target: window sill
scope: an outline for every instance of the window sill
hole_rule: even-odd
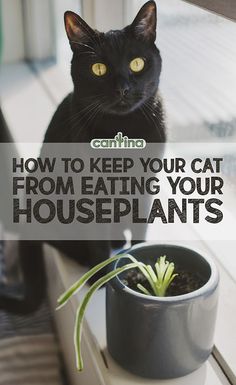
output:
[[[144,380],[127,372],[117,365],[110,356],[106,348],[105,313],[105,289],[101,289],[93,298],[86,314],[84,327],[83,340],[83,352],[85,367],[84,371],[79,375],[75,369],[75,363],[73,341],[73,332],[75,312],[80,300],[79,295],[75,296],[71,302],[67,304],[65,308],[56,313],[56,321],[70,376],[73,385],[82,385],[88,383],[92,385],[98,384],[123,385],[143,384]],[[165,385],[196,385],[228,385],[230,384],[219,364],[216,359],[220,358],[220,363],[222,358],[221,354],[222,350],[221,341],[222,333],[221,319],[226,317],[224,300],[221,297],[218,318],[218,326],[216,332],[216,348],[209,360],[200,369],[189,375],[175,380],[161,381],[145,380],[146,385],[152,384]],[[56,300],[60,294],[82,275],[85,270],[77,264],[60,255],[56,250],[49,246],[45,246],[45,252],[49,283],[49,290],[52,307],[56,308]],[[221,292],[224,295],[224,286],[225,276],[221,274],[222,283]],[[228,372],[233,380],[233,373]],[[231,339],[229,342],[234,346]]]
[[[69,72],[66,77],[66,71],[62,74],[62,69],[49,60],[44,62],[30,65],[24,62],[20,62],[1,66],[0,73],[0,102],[3,113],[17,147],[19,154],[25,157],[33,156],[37,157],[39,153],[46,129],[55,111],[57,106],[72,88]],[[29,146],[24,146],[24,143],[33,143],[29,152]]]

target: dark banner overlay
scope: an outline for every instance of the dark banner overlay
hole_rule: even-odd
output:
[[[146,144],[135,138],[132,143],[127,140],[124,147],[116,147],[104,139],[92,143],[74,144],[45,144],[39,157],[21,157],[16,153],[12,144],[0,145],[1,198],[0,209],[0,221],[4,238],[18,237],[31,240],[89,240],[122,239],[124,233],[132,233],[133,239],[141,240],[145,238],[153,240],[193,239],[200,236],[204,239],[235,239],[236,205],[231,203],[235,194],[235,144],[229,144],[172,144]]]

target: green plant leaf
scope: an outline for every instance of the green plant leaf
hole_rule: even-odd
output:
[[[149,272],[151,278],[154,283],[158,282],[157,281],[157,277],[156,274],[155,274],[153,269],[151,265],[147,265],[146,267],[148,272]]]
[[[158,281],[161,282],[162,282],[165,274],[166,268],[166,264],[165,260],[166,256],[161,256],[155,265],[157,271]]]
[[[161,256],[156,263],[155,266],[157,274],[156,291],[157,295],[162,297],[166,295],[166,292],[169,286],[173,280],[178,274],[173,274],[175,268],[174,263],[166,261],[166,256]]]
[[[153,295],[141,284],[137,284],[137,288],[139,288],[144,294],[149,295]]]
[[[121,254],[104,261],[93,268],[86,273],[63,294],[58,298],[59,308],[65,305],[72,295],[79,291],[91,277],[106,266],[115,261],[124,258],[128,258],[133,262],[117,268],[106,274],[95,282],[88,290],[84,296],[80,305],[76,313],[76,320],[74,336],[74,341],[76,353],[76,364],[79,371],[83,370],[83,362],[81,354],[81,347],[82,325],[85,312],[88,304],[92,296],[99,288],[118,275],[128,269],[137,268],[141,271],[149,283],[153,291],[153,294],[142,285],[138,284],[137,286],[144,294],[149,295],[164,296],[169,285],[178,274],[173,274],[174,270],[174,264],[165,260],[166,256],[160,257],[155,266],[156,270],[156,274],[151,266],[138,261],[131,254]]]
[[[174,263],[169,263],[168,267],[167,268],[165,273],[164,280],[169,281],[174,271]]]
[[[89,279],[93,276],[99,271],[108,265],[115,261],[123,258],[127,258],[134,262],[138,262],[132,255],[128,254],[120,254],[122,255],[112,257],[102,262],[91,269],[87,272],[77,281],[66,291],[59,297],[57,301],[59,305],[56,310],[58,310],[66,304],[71,297],[75,294],[87,283]]]
[[[83,371],[83,362],[81,352],[81,347],[82,325],[85,311],[88,304],[92,296],[99,288],[118,275],[124,271],[130,269],[137,267],[140,262],[133,262],[135,263],[128,264],[114,270],[108,273],[93,284],[85,295],[82,301],[80,306],[77,311],[76,316],[76,322],[75,327],[74,340],[76,355],[76,364],[79,371]]]
[[[139,262],[140,265],[138,267],[139,269],[142,273],[149,283],[151,288],[152,288],[153,294],[150,295],[156,295],[156,289],[155,284],[146,265],[143,263]]]

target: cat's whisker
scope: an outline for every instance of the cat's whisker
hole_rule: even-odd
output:
[[[64,127],[65,124],[69,130],[65,130],[64,131],[64,135],[62,137],[63,140],[68,134],[68,131],[71,133],[71,127],[72,127],[78,123],[79,123],[81,112],[81,110],[78,111],[67,119],[61,123]],[[91,108],[95,103],[96,102],[92,103],[88,106],[86,106],[86,109],[90,107]]]
[[[157,119],[159,123],[163,122],[164,114],[160,115],[158,114],[156,109],[155,108],[153,104],[153,101],[152,103],[150,102],[146,102],[145,105],[147,109],[151,112],[153,118],[153,120],[155,116],[155,120]]]
[[[151,107],[146,104],[144,106],[144,110],[146,107],[147,111],[147,115],[149,119],[149,120],[153,125],[154,123],[154,126],[158,128],[159,125],[162,124],[163,124],[163,117],[159,116],[153,108],[154,107]]]
[[[79,112],[76,113],[72,116],[70,116],[60,123],[63,126],[68,125],[68,127],[71,123],[72,122],[76,119],[74,118],[77,118],[79,114]],[[62,139],[63,139],[68,135],[68,131],[66,130],[64,130],[64,134],[62,135]]]
[[[69,120],[68,118],[67,124],[70,125],[70,133],[72,133],[74,132],[74,128],[78,125],[80,121],[86,119],[87,115],[89,115],[93,109],[94,108],[98,105],[99,105],[102,98],[104,98],[104,96],[100,96],[103,94],[99,94],[91,97],[83,98],[83,100],[93,100],[95,101],[91,103],[86,106],[82,109],[78,109],[80,110],[74,114]],[[98,96],[100,98],[99,101],[97,100]]]
[[[105,99],[105,97],[104,97],[100,99],[98,104],[98,108],[99,106],[102,111],[103,107],[103,102]]]
[[[71,123],[76,119],[82,114],[88,110],[89,109],[93,107],[93,105],[97,104],[97,98],[93,97],[95,98],[90,97],[89,99],[88,97],[88,101],[90,98],[91,102],[93,98],[94,101],[86,106],[82,109],[80,109],[72,116],[70,120],[67,121],[67,123]],[[83,101],[85,99],[84,97]]]
[[[145,102],[143,106],[144,109],[147,113],[149,120],[150,121],[152,121],[156,126],[156,122],[152,114],[153,114],[153,111]]]
[[[92,112],[88,118],[86,124],[91,123],[92,119],[93,121],[95,117],[98,113],[101,113],[101,116],[103,112],[104,114],[104,102],[106,99],[106,98],[104,95],[99,101],[98,106],[97,104],[97,109],[96,106],[93,110],[93,114]]]
[[[158,128],[158,122],[158,117],[155,116],[156,120],[152,115],[152,111],[150,111],[149,107],[144,102],[144,106],[143,104],[142,109],[143,113],[146,117],[147,121],[149,121],[152,125],[153,123],[154,127]]]
[[[80,109],[71,116],[67,119],[66,119],[62,122],[60,123],[63,124],[69,124],[73,122],[73,121],[79,117],[79,115],[83,112],[83,108],[82,110]],[[94,100],[94,103],[90,103],[89,105],[85,107],[86,109],[93,105],[95,102]]]
[[[83,109],[78,109],[73,115],[61,122],[62,125],[67,124],[68,124],[80,115],[83,111]],[[81,98],[80,100],[83,101],[89,101],[93,102],[97,101],[97,98],[99,98],[103,95],[101,94],[97,94],[95,95]],[[91,103],[87,106],[85,106],[85,108],[89,107],[93,104]]]
[[[83,115],[84,115],[84,113],[88,110],[90,110],[93,106],[93,105],[102,103],[101,102],[101,97],[99,101],[97,100],[85,107],[84,109],[80,110],[80,114]]]
[[[96,116],[100,110],[101,108],[101,106],[99,105],[95,107],[93,111],[88,118],[85,123],[85,127],[86,125],[88,128],[89,124],[90,124],[94,121]]]
[[[96,128],[95,122],[96,124],[99,120],[99,116],[100,116],[100,120],[103,115],[103,109],[101,105],[94,111],[94,114],[88,119],[87,124],[90,124],[90,126],[93,122],[92,128],[93,134],[95,131],[95,126]],[[94,135],[93,136],[94,138]]]
[[[75,130],[79,130],[80,131],[83,126],[81,123],[83,123],[83,121],[86,121],[86,115],[85,113],[82,117],[81,114],[78,114],[77,119],[76,119],[72,122],[71,123],[69,128],[70,136],[71,134],[72,138],[75,131]],[[92,107],[92,105],[89,111],[87,111],[87,114],[91,113],[96,106],[97,108],[97,104]]]
[[[84,124],[88,124],[87,123],[89,119],[87,119],[88,116],[92,116],[90,115],[93,114],[94,110],[95,110],[100,106],[100,102],[97,101],[97,102],[92,103],[88,106],[82,111],[80,111],[80,113],[78,117],[78,121],[74,122],[71,127],[71,133],[73,133],[75,129],[76,127],[77,129],[77,124],[84,121]],[[78,136],[81,131],[80,129],[77,134]]]

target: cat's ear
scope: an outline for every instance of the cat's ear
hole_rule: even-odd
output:
[[[155,1],[148,1],[147,3],[143,5],[143,6],[138,13],[131,26],[134,32],[136,37],[140,39],[145,41],[154,42],[156,38],[157,13],[157,10]]]
[[[76,43],[93,39],[95,32],[80,16],[75,13],[71,11],[66,11],[64,15],[65,27],[68,38],[73,47],[73,43]]]

